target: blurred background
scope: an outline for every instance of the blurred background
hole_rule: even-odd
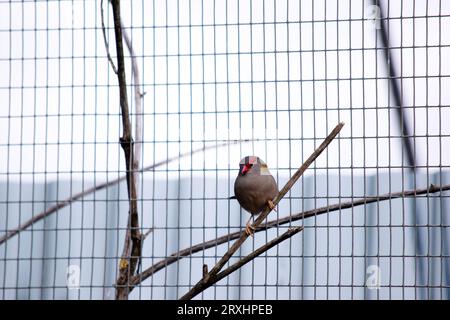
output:
[[[138,120],[142,128],[140,164],[145,167],[199,148],[221,145],[139,173],[138,208],[142,231],[154,228],[143,244],[143,270],[177,251],[241,229],[249,216],[231,196],[241,157],[256,154],[266,161],[280,188],[340,121],[346,122],[343,130],[279,204],[279,210],[269,215],[269,220],[319,207],[362,198],[450,183],[450,33],[450,3],[442,0],[396,1],[188,0],[121,1],[122,22],[132,44],[139,72],[142,111],[137,118],[130,55],[126,49],[126,71],[133,132]],[[100,1],[84,0],[0,2],[0,231],[0,237],[31,218],[78,192],[123,176],[126,163],[118,140],[122,131],[117,78],[108,61],[102,30]],[[450,295],[449,191],[402,199],[396,199],[337,211],[291,223],[306,226],[304,231],[262,255],[199,295],[199,299],[448,299]],[[128,216],[127,185],[123,182],[80,198],[0,244],[0,299],[112,299]],[[132,299],[177,299],[201,278],[203,263],[211,267],[229,247],[225,244],[188,256],[153,275],[130,293]],[[234,262],[286,230],[286,225],[254,235],[230,261]],[[112,59],[116,61],[112,12],[108,1],[103,1],[104,19]],[[374,273],[378,275],[376,286],[370,286]]]

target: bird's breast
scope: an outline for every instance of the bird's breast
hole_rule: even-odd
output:
[[[244,209],[252,214],[256,214],[260,213],[267,203],[268,200],[272,200],[278,193],[278,188],[272,175],[245,175],[243,176],[238,176],[235,182],[234,190],[237,200]]]

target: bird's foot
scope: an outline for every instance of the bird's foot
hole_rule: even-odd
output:
[[[246,225],[245,229],[245,233],[249,236],[253,237],[255,230],[255,229],[250,223],[249,221]]]
[[[272,200],[268,200],[267,202],[270,209],[276,211],[277,211],[276,206],[274,204]]]

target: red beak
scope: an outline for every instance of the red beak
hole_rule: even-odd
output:
[[[247,171],[248,172],[250,169],[250,167],[247,163],[243,168],[241,173],[243,174],[241,175],[245,175]]]

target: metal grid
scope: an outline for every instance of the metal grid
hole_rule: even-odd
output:
[[[248,215],[230,198],[239,161],[244,155],[255,154],[265,159],[281,187],[334,126],[343,120],[347,127],[282,201],[270,219],[355,199],[449,183],[450,149],[449,66],[450,42],[450,5],[444,1],[315,1],[157,0],[122,2],[122,21],[130,36],[140,72],[142,142],[141,164],[142,168],[193,150],[235,140],[249,141],[212,148],[139,174],[139,215],[143,232],[152,229],[144,243],[142,270],[178,251],[241,229]],[[0,202],[0,236],[72,195],[102,183],[114,181],[125,173],[125,162],[118,142],[121,130],[117,80],[108,62],[102,37],[100,1],[66,1],[0,2]],[[448,299],[450,294],[448,191],[358,206],[290,223],[306,227],[303,232],[274,248],[199,295],[201,299]],[[128,207],[126,187],[124,181],[78,199],[0,244],[0,297],[4,299],[112,299],[126,226]],[[203,264],[213,265],[229,247],[225,244],[188,256],[160,270],[130,293],[132,299],[177,299],[201,278]],[[248,240],[231,262],[251,252],[289,227],[285,225],[262,232]],[[105,20],[108,42],[114,43],[111,12],[105,3]],[[130,54],[126,58],[130,98],[133,88]],[[379,288],[370,287],[371,272],[379,272]],[[134,127],[136,111],[134,101],[130,99]]]

